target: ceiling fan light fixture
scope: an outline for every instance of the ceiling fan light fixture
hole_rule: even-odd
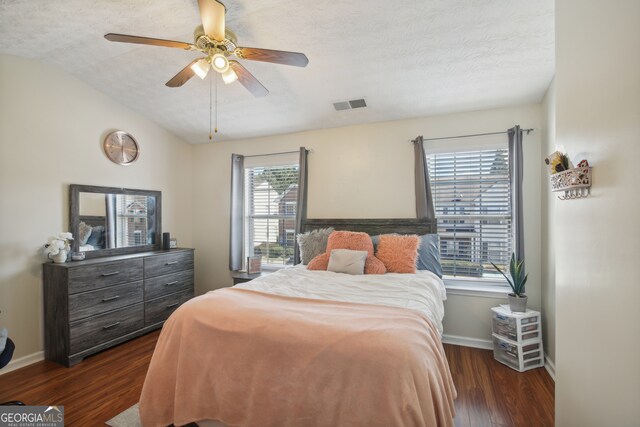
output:
[[[210,65],[205,58],[202,58],[191,66],[191,68],[197,76],[203,79],[207,76],[210,66]]]
[[[211,68],[223,76],[226,84],[237,81],[256,97],[266,96],[269,92],[241,63],[229,57],[245,60],[257,61],[301,67],[306,67],[309,61],[304,53],[238,46],[236,35],[226,27],[226,7],[218,0],[197,0],[202,25],[198,25],[195,30],[193,43],[112,33],[108,33],[104,36],[108,41],[141,45],[160,46],[198,52],[198,56],[164,84],[168,87],[175,88],[182,86],[196,75],[202,79],[206,78]]]
[[[217,72],[222,73],[226,72],[229,68],[229,62],[227,58],[222,54],[221,53],[217,53],[212,56],[211,63],[212,66]]]
[[[233,69],[229,68],[228,70],[222,73],[222,77],[225,84],[230,84],[234,82],[239,78]]]

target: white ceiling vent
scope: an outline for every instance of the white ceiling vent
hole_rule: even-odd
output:
[[[336,111],[340,111],[354,109],[363,108],[368,107],[364,99],[354,99],[356,100],[342,101],[338,102],[334,102],[333,105]]]
[[[365,108],[367,105],[364,99],[357,99],[355,100],[351,100],[350,99],[349,104],[352,109],[361,108]]]
[[[351,106],[350,106],[348,101],[343,101],[339,102],[334,102],[333,105],[336,111],[340,111],[347,110],[351,109]]]

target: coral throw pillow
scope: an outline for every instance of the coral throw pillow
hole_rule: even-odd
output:
[[[401,235],[390,234],[386,235],[381,235],[379,241],[376,256],[380,261],[382,261],[388,272],[403,273],[416,273],[416,266],[417,252],[420,240],[417,235]]]
[[[386,271],[384,264],[374,256],[373,249],[373,244],[371,238],[367,233],[344,231],[333,231],[328,238],[327,247],[327,251],[323,254],[317,256],[310,261],[307,267],[310,270],[327,270],[328,265],[332,249],[345,249],[361,251],[367,251],[368,254],[365,263],[364,274],[384,274]]]

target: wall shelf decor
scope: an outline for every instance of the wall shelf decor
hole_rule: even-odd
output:
[[[584,198],[590,196],[590,189],[592,182],[592,167],[579,167],[556,173],[550,176],[551,180],[551,189],[555,192],[562,192],[565,194],[557,196],[561,200]]]

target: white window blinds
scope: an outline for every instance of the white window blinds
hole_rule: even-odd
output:
[[[513,250],[511,192],[508,165],[508,150],[505,143],[503,148],[427,153],[427,158],[440,240],[441,260],[444,276],[464,278],[489,279],[504,281],[490,262],[502,267],[507,265]]]
[[[147,196],[141,195],[119,194],[116,197],[115,209],[116,211],[116,247],[125,247],[149,244],[147,217]]]
[[[295,230],[297,206],[298,180],[298,164],[293,164],[276,166],[258,166],[245,168],[246,199],[245,204],[246,213],[245,230],[245,255],[250,256],[261,256],[263,266],[275,268],[293,264],[295,239]]]

